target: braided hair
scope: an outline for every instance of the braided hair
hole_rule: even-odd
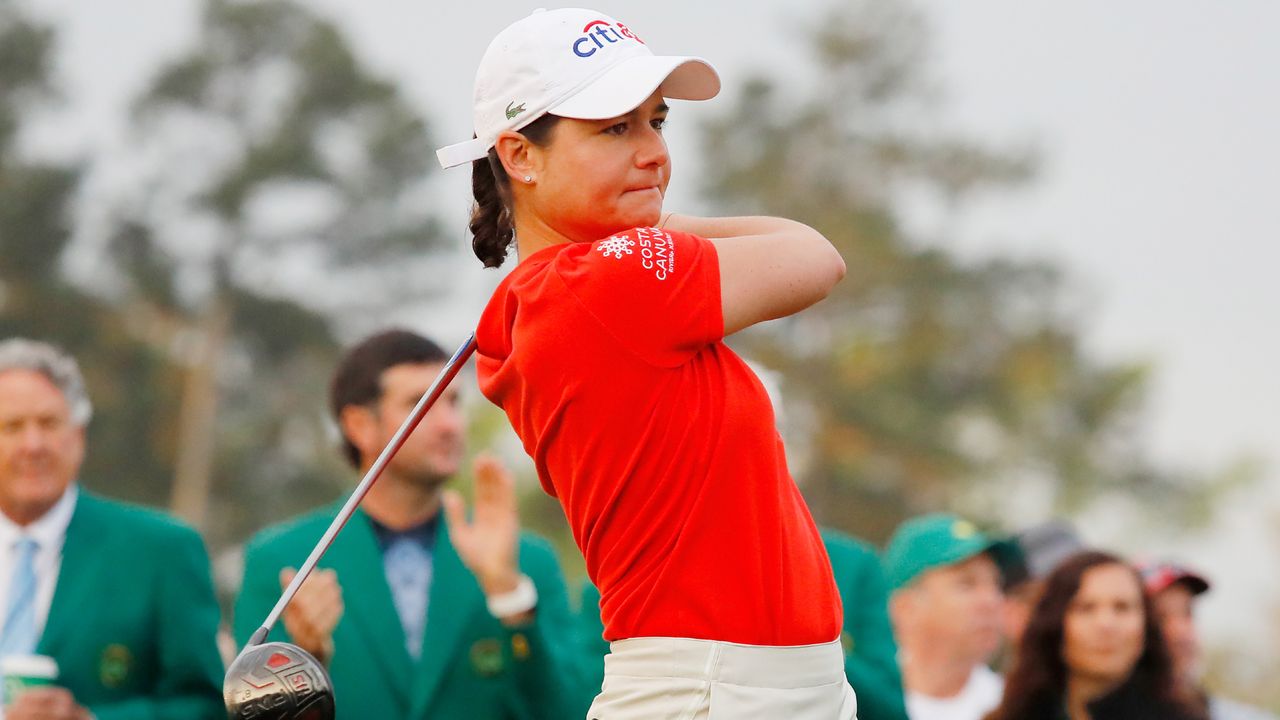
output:
[[[510,179],[495,149],[491,148],[486,157],[475,160],[472,165],[472,188],[475,204],[472,209],[469,227],[473,237],[472,242],[473,251],[486,267],[497,268],[503,263],[514,238],[513,201]],[[544,147],[550,143],[550,133],[560,118],[548,113],[519,131],[533,144]]]

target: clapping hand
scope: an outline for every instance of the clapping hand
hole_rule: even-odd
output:
[[[328,665],[334,650],[332,634],[344,611],[341,586],[333,569],[317,569],[310,574],[283,613],[285,628],[296,645],[312,655],[323,664]],[[281,589],[287,588],[297,573],[293,568],[283,568],[280,573]]]
[[[472,518],[468,521],[464,499],[455,491],[444,491],[443,500],[450,539],[461,560],[475,576],[486,596],[497,596],[513,591],[519,583],[520,573],[517,561],[519,525],[514,479],[508,470],[493,456],[481,455],[474,461],[474,506]]]

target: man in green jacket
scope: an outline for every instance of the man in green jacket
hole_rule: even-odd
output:
[[[844,607],[844,619],[841,640],[844,651],[846,675],[857,696],[859,720],[907,720],[896,656],[896,647],[887,612],[888,592],[877,553],[868,545],[854,538],[830,529],[822,529],[821,534],[831,562]],[[593,692],[598,692],[604,677],[603,657],[609,652],[609,643],[604,639],[599,607],[600,593],[592,583],[586,581],[582,587],[578,621],[578,630],[582,671]]]
[[[329,666],[340,720],[379,719],[554,720],[584,717],[588,703],[572,652],[573,625],[560,568],[547,542],[519,531],[512,477],[492,457],[476,460],[474,517],[469,521],[457,493],[442,492],[442,486],[460,470],[464,429],[457,387],[446,390],[398,452],[286,612],[270,638],[293,641]],[[448,358],[431,340],[397,329],[370,337],[349,351],[339,365],[331,386],[331,409],[342,434],[347,457],[360,472],[367,471]],[[322,509],[257,534],[246,547],[244,581],[233,615],[236,638],[242,644],[260,624],[341,505]]]
[[[13,338],[0,343],[0,608],[4,612],[0,634],[0,656],[43,655],[57,663],[55,686],[29,690],[5,701],[7,720],[38,718],[57,720],[177,720],[225,718],[221,695],[223,667],[215,644],[219,618],[205,546],[195,531],[161,514],[102,499],[79,488],[77,478],[85,450],[85,430],[92,410],[76,361],[50,345]]]

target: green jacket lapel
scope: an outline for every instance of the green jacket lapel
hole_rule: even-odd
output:
[[[415,679],[411,717],[418,718],[424,716],[450,664],[457,656],[455,649],[474,612],[483,607],[483,594],[470,570],[463,564],[449,540],[445,517],[441,513],[433,554],[433,572],[422,651]]]
[[[103,517],[106,508],[94,497],[80,488],[73,514],[65,535],[60,567],[45,627],[38,645],[38,652],[51,655],[65,640],[68,633],[83,632],[75,628],[76,619],[86,615],[78,609],[93,603],[103,601],[94,590],[98,587],[97,576],[105,563],[95,562],[95,557],[103,557],[103,551],[110,552],[109,544],[104,546],[104,535],[110,531],[109,523]]]
[[[357,510],[326,557],[327,564],[336,570],[342,587],[345,606],[344,621],[350,622],[365,639],[372,655],[381,663],[383,672],[403,698],[403,705],[407,707],[412,698],[413,664],[403,641],[403,633],[386,578],[381,555],[370,521],[363,511]]]

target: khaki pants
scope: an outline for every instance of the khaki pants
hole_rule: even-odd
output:
[[[611,653],[605,657],[605,676],[602,688],[587,716],[590,720],[856,720],[856,698],[844,675],[842,650],[838,641],[819,645],[782,647],[769,647],[680,638],[636,638],[611,643]]]

